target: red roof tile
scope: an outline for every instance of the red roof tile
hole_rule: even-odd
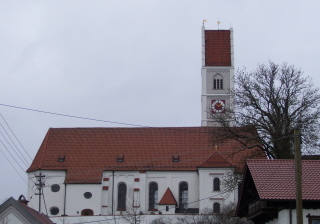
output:
[[[177,202],[172,193],[169,187],[166,191],[162,198],[158,204],[161,205],[177,205]]]
[[[295,200],[295,165],[294,160],[266,160],[255,159],[251,160],[247,160],[247,165],[251,174],[260,198],[261,199]],[[320,200],[320,160],[302,160],[302,194],[303,200]]]
[[[208,66],[231,66],[231,49],[230,30],[205,30],[205,65]]]
[[[215,152],[215,153],[208,158],[208,159],[198,166],[200,168],[214,168],[212,167],[219,168],[231,167],[234,166],[223,157],[221,155],[219,152]]]
[[[42,224],[53,224],[53,223],[45,214],[41,213],[40,213],[37,211],[31,208],[26,205],[22,204],[23,207],[31,214]]]
[[[40,148],[27,172],[38,170],[67,170],[66,183],[100,183],[102,180],[102,172],[105,170],[135,170],[139,171],[152,170],[197,170],[197,166],[207,160],[216,150],[212,145],[212,131],[221,131],[223,129],[207,127],[175,127],[170,128],[51,128],[46,135]],[[256,149],[244,149],[236,140],[230,140],[218,146],[218,153],[234,166],[244,166],[244,161],[248,154],[255,152]],[[172,162],[172,155],[179,156],[179,162]],[[58,157],[65,157],[64,163],[58,161]],[[118,162],[117,158],[124,156],[123,162]]]

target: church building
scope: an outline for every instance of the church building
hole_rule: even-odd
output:
[[[254,148],[248,149],[235,140],[231,139],[221,142],[213,137],[218,133],[223,135],[223,129],[215,125],[215,115],[225,113],[225,108],[232,105],[231,90],[233,86],[232,77],[234,72],[233,51],[233,30],[206,30],[202,27],[202,119],[200,127],[162,127],[128,128],[50,128],[47,133],[31,165],[27,171],[29,180],[28,198],[32,197],[28,205],[39,211],[43,211],[46,207],[50,216],[82,216],[105,215],[142,214],[169,214],[200,213],[205,209],[211,209],[215,213],[220,213],[225,205],[238,202],[238,188],[229,188],[223,184],[224,179],[243,168],[245,159],[257,153],[258,149]]]

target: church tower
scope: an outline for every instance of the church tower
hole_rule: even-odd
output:
[[[202,93],[201,97],[202,105],[202,117],[201,126],[220,126],[216,121],[217,116],[226,113],[226,108],[233,108],[233,99],[231,90],[233,89],[234,63],[233,38],[233,31],[231,27],[230,30],[205,30],[205,26],[202,26],[202,67],[201,71],[202,79]]]

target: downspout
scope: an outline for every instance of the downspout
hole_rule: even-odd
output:
[[[290,202],[289,215],[289,224],[292,224],[292,202]]]
[[[114,169],[112,172],[112,178],[113,178],[112,183],[113,187],[112,185],[112,215],[114,215]]]
[[[63,216],[66,216],[66,197],[67,189],[66,191],[67,187],[67,185],[65,182],[65,188],[64,201],[64,212]]]

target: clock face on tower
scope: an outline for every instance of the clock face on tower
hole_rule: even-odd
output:
[[[212,109],[212,113],[224,113],[225,111],[225,100],[212,100],[212,105],[211,103]]]

